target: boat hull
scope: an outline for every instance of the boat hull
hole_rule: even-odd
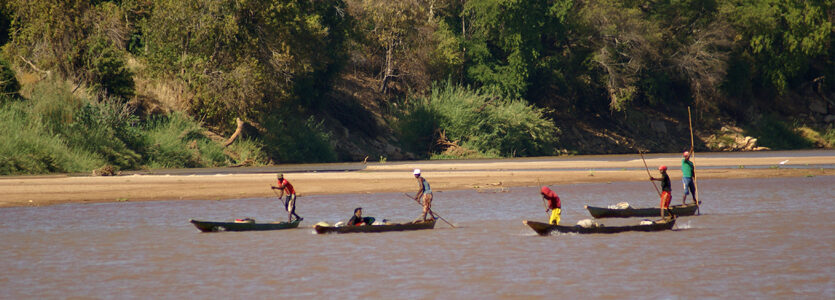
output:
[[[601,207],[585,206],[585,207],[594,218],[617,218],[640,217],[647,217],[660,216],[660,208],[638,208],[616,209],[605,208]],[[694,204],[688,204],[684,205],[680,205],[670,206],[670,209],[675,216],[689,216],[694,215],[698,207]]]
[[[540,235],[548,235],[552,232],[586,234],[609,234],[632,231],[641,231],[646,232],[671,230],[675,223],[675,218],[668,218],[654,221],[653,224],[641,225],[615,226],[610,227],[606,226],[593,227],[571,226],[553,225],[546,223],[525,220],[523,223],[527,225]]]
[[[335,233],[367,233],[378,232],[401,231],[423,230],[428,229],[433,229],[436,221],[427,221],[425,222],[402,223],[396,224],[377,225],[355,226],[343,226],[339,227],[329,226],[315,225],[314,229],[318,234]]]
[[[276,230],[296,228],[299,226],[300,221],[298,220],[291,222],[261,223],[249,223],[227,222],[223,222],[201,221],[193,219],[189,221],[198,229],[203,232],[212,232],[235,231],[257,231]]]

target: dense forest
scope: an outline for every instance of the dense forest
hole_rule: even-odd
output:
[[[832,148],[835,144],[835,6],[831,0],[531,0],[202,0],[186,1],[164,0],[0,0],[0,174],[83,172],[110,174],[127,169],[258,165],[297,162],[514,157],[590,153],[676,152],[690,147],[689,107],[700,152],[767,149]]]

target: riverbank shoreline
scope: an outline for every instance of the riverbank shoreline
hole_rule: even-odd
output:
[[[370,164],[359,170],[321,172],[317,171],[303,172],[299,169],[284,176],[294,185],[299,196],[334,194],[406,192],[412,194],[418,189],[411,170],[419,167],[435,191],[475,189],[489,191],[512,187],[631,181],[646,181],[648,177],[641,159],[615,159],[606,155],[577,158],[529,160],[461,161],[428,161]],[[275,184],[275,173],[261,167],[257,173],[236,172],[231,174],[221,172],[177,175],[165,174],[139,174],[105,177],[55,175],[27,177],[0,177],[0,207],[40,206],[73,203],[87,203],[177,200],[218,200],[275,197],[269,185]],[[835,176],[835,153],[831,155],[801,156],[766,155],[754,157],[696,157],[697,179],[709,180],[718,179]],[[658,176],[657,166],[664,164],[670,167],[672,181],[680,180],[680,157],[670,156],[661,157],[653,156],[646,161],[653,176]]]

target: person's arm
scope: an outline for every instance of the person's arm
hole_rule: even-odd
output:
[[[655,178],[651,176],[650,175],[650,180],[655,181],[660,181],[663,179],[659,178]]]
[[[545,198],[544,194],[542,198],[545,209],[546,207],[546,212],[550,211],[550,209],[548,205],[548,201],[546,197]]]

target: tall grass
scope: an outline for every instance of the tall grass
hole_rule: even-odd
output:
[[[412,99],[411,103],[395,125],[404,146],[411,150],[434,152],[438,150],[436,143],[442,133],[449,142],[454,142],[463,148],[476,151],[479,157],[551,155],[555,153],[557,138],[559,131],[552,121],[546,118],[544,110],[528,104],[523,100],[505,99],[495,93],[456,85],[449,81],[434,85],[429,95],[418,99]],[[449,158],[448,154],[436,156],[438,158]]]
[[[0,103],[0,175],[17,174],[37,174],[61,172],[87,172],[106,166],[111,166],[117,170],[146,168],[167,168],[223,166],[231,162],[221,145],[208,139],[199,123],[179,113],[144,121],[139,120],[125,103],[118,99],[80,97],[71,92],[72,87],[61,81],[45,80],[30,86],[32,92],[29,99],[13,100],[7,96]],[[257,144],[245,144],[234,148],[248,151],[248,156],[257,157],[260,150]]]
[[[0,175],[19,174],[38,174],[58,172],[86,172],[104,164],[104,160],[89,152],[69,147],[65,141],[58,136],[51,133],[47,127],[40,123],[37,117],[32,115],[33,107],[32,103],[26,102],[8,102],[0,107],[0,160]]]
[[[204,129],[197,123],[180,113],[174,113],[168,116],[156,118],[149,122],[146,128],[149,144],[147,154],[148,166],[152,168],[188,168],[226,165],[228,162],[221,145],[210,140],[204,134]]]

